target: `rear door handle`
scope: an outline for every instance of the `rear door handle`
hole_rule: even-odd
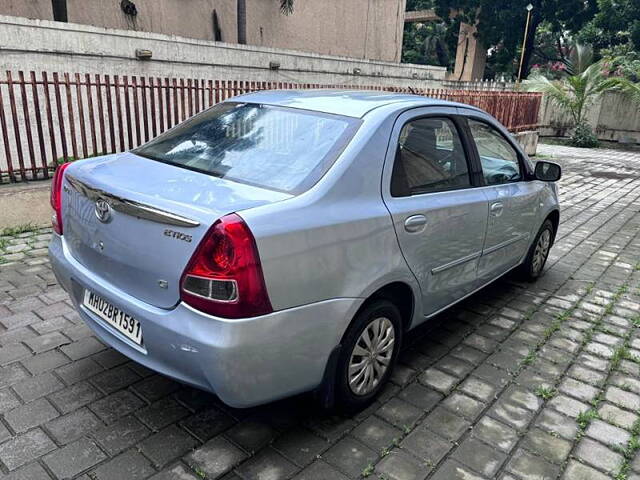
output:
[[[501,202],[496,202],[491,205],[490,210],[491,215],[497,217],[501,216],[503,212],[504,208],[503,203]]]
[[[407,218],[404,223],[404,227],[407,232],[412,233],[417,233],[424,230],[427,220],[424,215],[414,215]]]

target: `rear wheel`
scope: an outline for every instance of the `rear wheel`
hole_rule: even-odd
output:
[[[400,312],[394,304],[386,300],[376,300],[359,312],[344,337],[337,367],[337,390],[340,406],[348,410],[356,410],[364,408],[373,401],[383,388],[390,376],[396,361],[402,339],[402,325]]]
[[[526,258],[520,269],[522,276],[529,281],[534,281],[541,275],[553,242],[554,232],[554,226],[548,218],[543,224],[537,234],[533,243],[530,248]]]

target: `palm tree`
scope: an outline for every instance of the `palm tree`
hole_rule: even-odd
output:
[[[565,76],[558,80],[552,80],[540,74],[534,74],[523,82],[523,89],[530,91],[543,92],[556,106],[570,114],[575,126],[585,124],[586,115],[588,107],[592,105],[603,92],[621,88],[617,79],[607,77],[603,72],[602,62],[593,63],[593,56],[590,47],[577,45],[572,49],[569,59],[565,62],[567,66]]]
[[[247,19],[246,14],[246,0],[237,0],[237,35],[239,44],[246,44],[246,23]],[[280,0],[280,9],[283,14],[288,15],[293,14],[294,0]]]

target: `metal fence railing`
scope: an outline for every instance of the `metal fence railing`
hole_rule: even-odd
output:
[[[49,177],[57,164],[70,160],[123,151],[136,147],[198,112],[230,97],[243,93],[268,89],[355,88],[351,86],[226,80],[212,80],[118,75],[18,72],[7,71],[5,77],[0,79],[0,182],[10,182]],[[410,93],[474,105],[485,110],[494,116],[512,131],[536,128],[542,95],[535,93],[430,89],[414,89],[376,86],[357,88]]]

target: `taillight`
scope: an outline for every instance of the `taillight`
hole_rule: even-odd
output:
[[[52,225],[53,229],[57,234],[61,235],[63,234],[62,213],[62,185],[64,176],[64,172],[71,163],[65,163],[58,166],[54,174],[51,186],[50,204],[54,211],[52,215]]]
[[[266,289],[259,256],[253,235],[241,217],[236,214],[230,214],[219,219],[209,230],[194,253],[181,278],[181,297],[182,301],[203,312],[216,316],[227,318],[243,318],[259,316],[273,311]]]

